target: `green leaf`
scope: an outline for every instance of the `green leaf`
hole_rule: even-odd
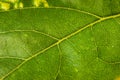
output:
[[[106,16],[120,13],[120,0],[47,0],[50,6],[54,6],[57,7],[55,6],[62,7],[67,7],[71,8],[78,9],[92,13],[102,16]]]
[[[119,55],[120,49],[120,14],[112,15],[111,13],[106,17],[101,17],[97,15],[93,14],[89,11],[88,12],[84,11],[74,8],[56,7],[51,8],[28,8],[18,9],[0,12],[0,80],[120,80],[120,53]]]

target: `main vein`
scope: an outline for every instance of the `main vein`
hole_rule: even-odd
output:
[[[89,24],[82,28],[81,28],[78,30],[74,32],[63,38],[59,40],[57,40],[59,41],[55,43],[46,48],[41,51],[40,51],[37,53],[28,58],[24,61],[11,71],[0,79],[1,80],[5,79],[5,78],[17,70],[23,65],[30,60],[42,53],[57,45],[69,38],[75,35],[89,27],[90,27],[96,24],[105,20],[113,18],[120,17],[120,14],[118,14],[116,15],[111,16],[100,18],[99,20],[95,21],[94,22]]]

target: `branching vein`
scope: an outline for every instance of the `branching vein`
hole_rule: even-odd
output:
[[[4,56],[6,57],[0,57],[0,59],[12,59],[23,60],[24,61],[26,59],[22,58],[16,57]]]
[[[10,33],[17,32],[32,32],[41,34],[49,37],[55,40],[59,40],[59,39],[50,35],[46,33],[35,30],[10,30],[8,31],[0,32],[0,34]]]
[[[57,45],[69,38],[75,35],[89,27],[90,27],[96,24],[105,20],[113,18],[120,17],[120,14],[115,15],[111,16],[110,16],[102,18],[101,18],[98,20],[85,26],[86,27],[81,28],[78,30],[65,37],[61,39],[57,42],[44,49],[41,51],[40,51],[37,53],[28,58],[15,68],[7,74],[0,79],[1,80],[2,80],[17,70],[23,65],[30,60],[44,52]]]

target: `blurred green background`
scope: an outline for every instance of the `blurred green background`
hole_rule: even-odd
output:
[[[26,7],[49,7],[47,1],[45,0],[0,0],[0,11],[9,10],[10,9],[14,9]]]

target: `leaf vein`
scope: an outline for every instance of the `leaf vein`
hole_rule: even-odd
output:
[[[0,59],[16,59],[25,61],[25,59],[24,58],[14,57],[6,56],[4,57],[0,57]]]
[[[75,11],[80,13],[84,13],[95,17],[101,19],[99,18],[103,18],[102,17],[92,13],[85,11],[77,9],[64,7],[49,7],[48,9],[63,9]],[[34,9],[34,8],[38,9],[43,8],[41,9],[46,9],[48,8],[42,7],[24,7],[26,8],[21,8],[19,9],[19,8],[7,10],[8,11],[0,11],[1,12],[7,12],[16,10],[21,10],[30,9]]]
[[[60,60],[57,72],[55,78],[57,80],[57,78],[60,72],[61,66],[62,53],[60,47],[59,43],[57,46],[59,51],[59,60]]]
[[[3,34],[16,32],[32,32],[41,34],[51,38],[55,40],[60,40],[58,38],[54,37],[53,36],[46,33],[35,30],[10,30],[8,31],[0,32],[0,34]]]
[[[15,68],[7,74],[0,79],[1,80],[5,79],[5,78],[11,74],[18,69],[27,62],[40,54],[46,51],[55,46],[59,44],[65,40],[75,35],[89,27],[90,27],[96,24],[105,20],[113,18],[120,17],[120,14],[115,15],[102,18],[87,25],[85,27],[81,28],[78,30],[74,32],[63,38],[58,41],[59,42],[54,43],[48,47],[44,49],[41,51],[40,51],[37,53],[28,58]]]

